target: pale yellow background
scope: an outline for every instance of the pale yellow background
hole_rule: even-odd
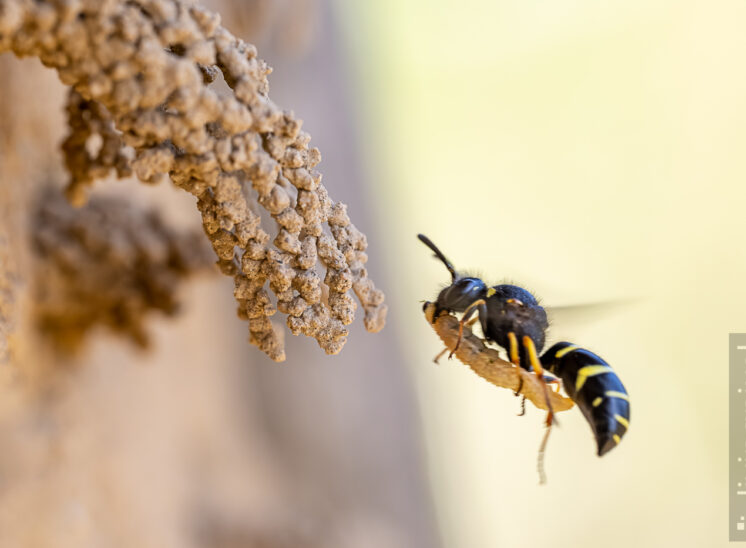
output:
[[[446,547],[536,546],[615,547],[642,546],[710,547],[728,544],[727,333],[746,330],[746,190],[743,184],[746,117],[746,3],[677,1],[556,2],[475,0],[379,0],[375,2],[339,2],[363,118],[363,142],[375,206],[386,221],[379,242],[372,242],[371,255],[385,254],[395,286],[387,292],[419,392],[429,472]],[[427,233],[460,268],[477,268],[492,283],[511,278],[536,292],[548,306],[629,298],[630,304],[578,318],[556,318],[550,340],[569,339],[602,354],[618,372],[633,399],[631,429],[621,445],[602,459],[597,458],[589,427],[577,410],[560,415],[561,427],[552,433],[546,461],[550,484],[539,488],[535,464],[543,417],[535,408],[518,418],[519,400],[483,381],[457,362],[430,363],[441,345],[420,315],[420,299],[433,299],[448,273],[415,238],[417,231]]]

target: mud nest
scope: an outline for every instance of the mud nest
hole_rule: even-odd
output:
[[[119,177],[134,175],[143,182],[156,183],[167,180],[195,196],[204,228],[224,274],[234,277],[239,316],[249,321],[250,341],[277,362],[285,358],[282,341],[269,319],[278,311],[287,315],[286,322],[292,333],[310,336],[330,355],[341,351],[357,306],[349,293],[353,291],[364,310],[365,328],[376,333],[383,327],[387,310],[383,295],[366,275],[366,237],[350,222],[345,205],[331,200],[315,168],[322,159],[319,150],[308,146],[311,139],[291,112],[281,110],[268,98],[268,66],[257,57],[256,49],[222,28],[219,16],[192,2],[177,0],[59,0],[43,3],[30,0],[0,1],[0,51],[39,58],[46,66],[56,69],[62,82],[70,87],[67,110],[70,133],[63,146],[70,182],[66,194],[75,205],[85,203],[88,187],[96,180],[114,173]],[[259,210],[267,212],[264,223]]]

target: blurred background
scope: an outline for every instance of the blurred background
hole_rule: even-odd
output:
[[[728,540],[727,399],[728,333],[744,331],[746,256],[742,247],[746,77],[740,69],[746,55],[745,6],[739,2],[622,2],[444,1],[215,0],[226,28],[254,43],[275,71],[270,77],[271,100],[297,113],[323,154],[324,181],[334,199],[350,204],[350,217],[368,237],[372,279],[386,292],[390,310],[385,331],[367,335],[357,321],[341,355],[325,357],[314,341],[287,336],[287,363],[275,365],[246,343],[246,325],[235,317],[231,280],[203,274],[183,287],[179,316],[147,320],[151,346],[146,352],[104,330],[94,332],[76,359],[61,359],[40,341],[29,319],[34,306],[36,260],[25,241],[34,234],[34,204],[40,188],[64,182],[58,145],[64,134],[64,87],[37,62],[0,57],[5,78],[0,85],[0,257],[15,299],[0,299],[0,314],[15,319],[15,346],[0,373],[0,546],[430,547],[557,546],[724,546]],[[535,465],[544,416],[530,405],[522,418],[518,398],[485,382],[456,360],[431,363],[442,345],[421,314],[421,300],[433,299],[449,278],[446,270],[414,236],[425,232],[460,269],[476,271],[492,284],[510,279],[536,293],[546,306],[592,305],[554,314],[549,343],[567,339],[599,353],[614,367],[632,396],[631,429],[619,447],[599,460],[589,427],[577,409],[561,414],[545,455],[548,484],[540,487]],[[167,186],[151,188],[134,182],[98,183],[95,192],[156,206],[173,227],[200,228],[191,198]]]
[[[390,324],[401,338],[420,401],[428,470],[444,546],[630,546],[723,546],[728,540],[727,461],[727,387],[728,333],[744,329],[746,258],[741,240],[744,233],[744,78],[738,69],[746,54],[746,36],[739,28],[746,6],[737,2],[559,2],[414,2],[339,3],[365,117],[366,173],[378,190],[376,204],[386,214],[381,239],[394,256],[389,296],[394,312]],[[486,383],[456,361],[435,366],[428,361],[440,348],[414,300],[434,297],[448,273],[414,237],[418,231],[430,235],[458,268],[475,269],[494,283],[508,278],[535,291],[549,307],[609,301],[627,304],[554,316],[549,341],[570,340],[599,353],[615,368],[632,397],[632,427],[620,446],[600,460],[595,456],[589,427],[576,409],[560,416],[561,427],[552,433],[546,455],[548,486],[538,486],[535,465],[542,415],[534,408],[518,418],[518,400]]]

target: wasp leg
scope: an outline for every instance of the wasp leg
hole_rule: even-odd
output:
[[[538,358],[535,346],[532,339],[528,336],[523,336],[523,343],[528,353],[530,363],[542,386],[548,411],[547,423],[551,426],[554,414],[549,397],[549,390],[546,382],[544,378],[544,371]]]
[[[518,348],[518,342],[515,333],[511,331],[508,333],[509,345],[509,357],[511,362],[517,367],[518,383],[518,387],[514,392],[514,396],[518,397],[523,386],[523,378],[521,374],[519,353]],[[521,402],[521,412],[517,415],[522,417],[525,413],[525,396],[523,396]]]
[[[547,382],[544,378],[544,370],[536,353],[536,347],[530,337],[524,335],[523,340],[523,344],[528,352],[528,357],[539,381],[544,389],[544,398],[546,399],[548,412],[545,425],[546,431],[539,447],[539,455],[536,463],[536,467],[539,472],[539,483],[542,484],[546,483],[547,477],[544,471],[544,457],[549,439],[549,435],[552,431],[552,424],[557,422],[554,418],[554,411],[549,400],[549,389],[547,386]]]
[[[561,388],[561,382],[558,378],[553,380],[549,380],[545,382],[548,384],[552,384],[556,385],[554,391],[555,393],[559,393]]]
[[[471,319],[463,325],[470,328],[478,321],[479,317],[475,315],[475,317]],[[458,347],[460,343],[461,338],[461,334],[463,330],[460,323],[460,332],[459,339],[455,348],[454,347],[454,352]]]
[[[547,424],[545,433],[540,446],[537,461],[537,470],[539,474],[540,484],[546,484],[546,475],[544,467],[544,462],[545,452],[550,432],[551,432],[551,424]]]
[[[471,327],[477,322],[479,318],[478,317],[474,317],[465,324],[466,327]]]
[[[545,424],[546,430],[539,449],[537,460],[537,470],[539,474],[540,484],[546,484],[546,473],[544,467],[544,458],[553,420],[553,413],[549,411]],[[561,386],[561,381],[557,378],[547,380],[543,375],[541,377],[546,385],[553,384],[555,385],[555,392],[559,393]]]
[[[520,367],[520,363],[517,338],[514,332],[508,332],[509,346],[509,353],[510,361],[516,366]]]
[[[435,364],[439,364],[439,359],[449,350],[446,346],[441,352],[437,354],[433,360],[433,361]]]
[[[521,399],[521,409],[520,413],[517,414],[517,416],[523,416],[525,415],[526,407],[526,398],[524,394]],[[518,395],[517,393],[516,396]]]
[[[449,360],[459,348],[463,335],[463,327],[474,313],[479,312],[481,317],[486,317],[486,301],[483,299],[479,299],[467,307],[462,318],[459,323],[459,332],[457,342],[453,349],[449,355]]]

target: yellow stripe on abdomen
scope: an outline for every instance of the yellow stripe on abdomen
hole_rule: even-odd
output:
[[[570,345],[556,352],[554,357],[557,359],[561,358],[567,354],[579,348],[575,345]]]
[[[622,392],[614,391],[606,391],[604,395],[607,397],[610,397],[622,399],[626,400],[628,402],[630,401],[628,395]]]
[[[598,375],[613,372],[609,366],[597,364],[595,365],[590,365],[580,368],[577,373],[576,384],[576,392],[579,392],[584,384],[587,378]]]

